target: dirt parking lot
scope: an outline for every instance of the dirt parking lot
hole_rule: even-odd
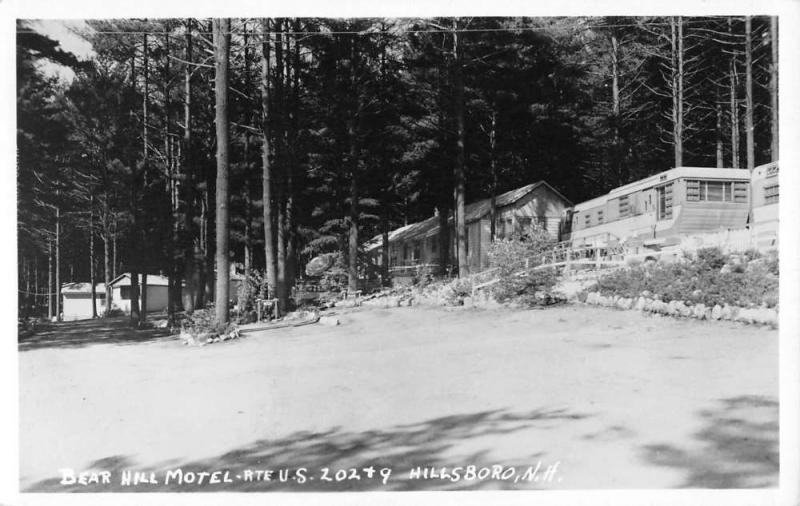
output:
[[[566,306],[546,310],[401,308],[359,309],[339,314],[342,326],[316,325],[254,333],[239,340],[191,348],[165,336],[140,336],[124,331],[124,322],[89,322],[64,324],[20,343],[20,484],[22,491],[180,491],[359,490],[657,488],[690,487],[713,488],[778,486],[778,332],[728,323],[679,320],[592,307]],[[110,482],[85,474],[86,483],[60,484],[64,470],[110,472]],[[125,471],[141,472],[139,485],[124,485]]]

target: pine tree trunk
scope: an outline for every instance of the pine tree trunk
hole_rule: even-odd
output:
[[[268,297],[274,297],[277,293],[276,261],[277,257],[275,249],[276,245],[273,223],[273,205],[272,170],[270,162],[269,96],[270,90],[270,48],[269,19],[262,19],[262,26],[261,85],[262,127],[262,189],[263,211],[263,222],[265,242],[266,277]]]
[[[464,99],[464,85],[462,71],[461,50],[459,42],[459,28],[458,19],[453,19],[453,73],[454,95],[454,109],[456,125],[456,161],[454,171],[454,177],[455,225],[457,242],[458,274],[460,278],[469,275],[469,266],[468,262],[465,214],[465,152]]]
[[[103,217],[104,273],[105,295],[105,306],[104,317],[109,316],[111,309],[111,302],[112,290],[110,284],[112,276],[113,267],[111,261],[110,249],[111,235],[111,229],[109,221],[107,202],[108,202],[108,198],[107,194],[104,196]]]
[[[55,293],[56,297],[55,302],[56,319],[61,322],[61,288],[60,265],[60,208],[56,207],[56,221],[55,228],[56,226],[55,239]]]
[[[715,103],[716,123],[716,164],[717,168],[724,168],[724,158],[723,135],[722,127],[723,123],[723,119],[722,106],[720,102],[719,92],[717,92],[717,99]]]
[[[284,72],[285,67],[283,35],[283,20],[278,18],[275,22],[275,65],[274,78],[276,95],[274,102],[278,109],[273,116],[278,120],[274,122],[274,137],[276,141],[276,158],[278,169],[284,169],[277,182],[276,200],[276,289],[279,307],[282,314],[286,311],[288,301],[286,243],[287,245],[286,216],[286,176],[288,171],[287,166],[288,161],[286,139]]]
[[[229,57],[231,36],[230,31],[230,18],[214,19],[215,75],[217,162],[216,193],[216,285],[215,296],[216,320],[220,323],[227,323],[229,319],[228,305],[229,301],[229,284],[230,280],[229,265],[229,191],[228,182],[229,160],[228,85]]]
[[[243,142],[244,171],[244,212],[245,216],[244,245],[244,285],[243,290],[244,300],[242,300],[241,309],[245,309],[247,303],[250,299],[250,293],[253,249],[252,224],[253,219],[252,212],[252,178],[250,162],[250,132],[245,130]],[[250,75],[250,62],[249,33],[245,22],[243,28],[244,62],[244,93],[249,97],[251,92]],[[248,114],[247,118],[248,122],[252,119]]]
[[[141,286],[141,302],[139,323],[142,324],[146,321],[147,314],[148,298],[148,274],[146,270],[140,275],[142,279]]]
[[[496,157],[496,113],[493,103],[493,108],[491,116],[491,125],[489,134],[490,148],[490,167],[491,177],[490,200],[489,214],[490,230],[490,243],[494,242],[496,238],[496,198],[498,186],[498,179]]]
[[[94,245],[94,199],[92,194],[90,198],[89,216],[90,220],[89,227],[89,269],[91,289],[91,295],[92,317],[94,319],[98,317],[96,302],[97,297],[96,292],[95,266]]]
[[[287,168],[287,209],[286,214],[287,242],[286,246],[287,250],[286,284],[288,293],[291,294],[291,290],[295,283],[297,267],[295,208],[294,179],[295,173],[298,169],[298,161],[296,148],[298,140],[299,84],[300,50],[296,35],[293,36],[294,41],[291,45],[288,33],[286,39],[286,65],[287,87],[291,89],[291,94],[288,98],[289,106],[284,109],[288,117],[286,130],[289,161]],[[296,33],[300,31],[300,27],[297,21],[291,27],[288,20],[286,22],[287,30],[292,30]]]
[[[627,174],[623,174],[619,129],[620,117],[619,65],[619,51],[617,37],[613,35],[611,37],[612,49],[611,53],[612,87],[612,106],[611,117],[612,139],[612,158],[613,168],[617,178],[617,185],[624,185],[627,181]]]
[[[753,120],[754,110],[753,100],[752,41],[751,16],[746,16],[745,21],[745,43],[746,73],[745,96],[746,101],[745,116],[746,149],[747,159],[747,168],[752,171],[755,165],[754,136],[754,124]]]
[[[355,292],[358,288],[358,216],[359,212],[358,205],[358,187],[357,182],[358,152],[354,119],[349,119],[347,128],[348,132],[348,139],[350,146],[349,150],[350,182],[349,194],[350,200],[348,242],[348,291]]]
[[[193,48],[192,25],[191,19],[187,20],[185,37],[186,51],[185,57],[187,62],[184,66],[184,123],[183,142],[184,206],[184,248],[183,252],[185,288],[183,294],[183,305],[186,312],[193,313],[197,299],[198,285],[199,279],[197,257],[198,253],[196,233],[196,227],[194,222],[195,192],[195,169],[193,165],[193,150],[192,127],[193,120],[192,109],[192,69],[190,65],[193,58]]]
[[[673,108],[672,112],[673,128],[674,162],[676,167],[681,167],[683,164],[683,147],[682,143],[683,139],[683,41],[683,23],[681,17],[671,17],[671,24],[672,66],[672,90]]]
[[[384,200],[381,212],[381,234],[382,238],[381,261],[381,286],[390,286],[390,280],[389,261],[390,257],[389,252],[390,247],[389,238],[389,227],[388,204],[387,198]]]
[[[48,312],[48,320],[52,320],[54,315],[53,308],[53,260],[52,241],[48,241],[48,286],[47,290]]]
[[[730,120],[732,163],[732,168],[740,168],[740,163],[739,111],[738,111],[739,105],[737,96],[738,82],[738,74],[736,54],[734,49],[729,65],[729,78],[730,116]],[[731,36],[733,35],[732,19],[728,17],[728,29]]]
[[[770,38],[771,54],[770,77],[769,87],[771,102],[770,118],[771,136],[771,161],[779,161],[779,136],[778,83],[778,67],[779,63],[778,54],[778,19],[775,15],[770,18]]]

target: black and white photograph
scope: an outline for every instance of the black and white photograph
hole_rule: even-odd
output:
[[[703,11],[651,9],[536,13],[530,6],[499,14],[449,5],[445,16],[409,6],[395,14],[308,8],[299,13],[196,9],[106,16],[74,1],[76,11],[11,10],[15,84],[6,94],[6,236],[16,238],[7,256],[16,268],[3,321],[17,320],[4,354],[11,366],[5,404],[15,404],[8,504],[58,503],[68,493],[104,504],[125,497],[132,505],[174,492],[190,502],[220,491],[263,500],[407,501],[422,491],[426,501],[476,501],[544,501],[560,491],[595,492],[613,505],[615,492],[640,491],[635,500],[699,503],[747,498],[750,504],[798,504],[797,437],[797,188],[797,101],[796,41],[797,2],[776,2]],[[591,493],[573,498],[594,505]]]

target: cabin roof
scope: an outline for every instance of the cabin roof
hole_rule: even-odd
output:
[[[147,282],[148,286],[169,286],[169,280],[166,276],[151,274],[147,274]],[[116,286],[130,286],[131,277],[130,273],[123,273],[110,282],[109,285],[113,287]],[[139,281],[141,285],[142,275],[139,273]]]
[[[87,282],[71,282],[62,284],[61,293],[64,294],[90,294],[92,287],[91,283]],[[95,283],[95,291],[98,293],[105,291],[105,283]]]

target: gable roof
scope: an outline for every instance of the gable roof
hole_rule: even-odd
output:
[[[147,282],[148,286],[169,286],[169,278],[161,275],[147,274]],[[130,285],[131,276],[130,273],[123,273],[109,283],[110,286],[125,286]],[[140,285],[142,280],[142,274],[139,274],[139,279]]]
[[[496,196],[496,208],[499,209],[513,204],[538,188],[542,187],[550,191],[565,202],[567,207],[572,206],[572,203],[545,181],[541,180],[540,181],[515,189],[506,192]],[[465,212],[466,224],[475,221],[489,214],[491,205],[491,198],[486,198],[465,206]]]
[[[62,286],[61,291],[62,294],[90,294],[92,285],[87,282],[72,282],[68,283],[64,283]],[[105,283],[95,283],[95,290],[98,294],[105,291]]]

